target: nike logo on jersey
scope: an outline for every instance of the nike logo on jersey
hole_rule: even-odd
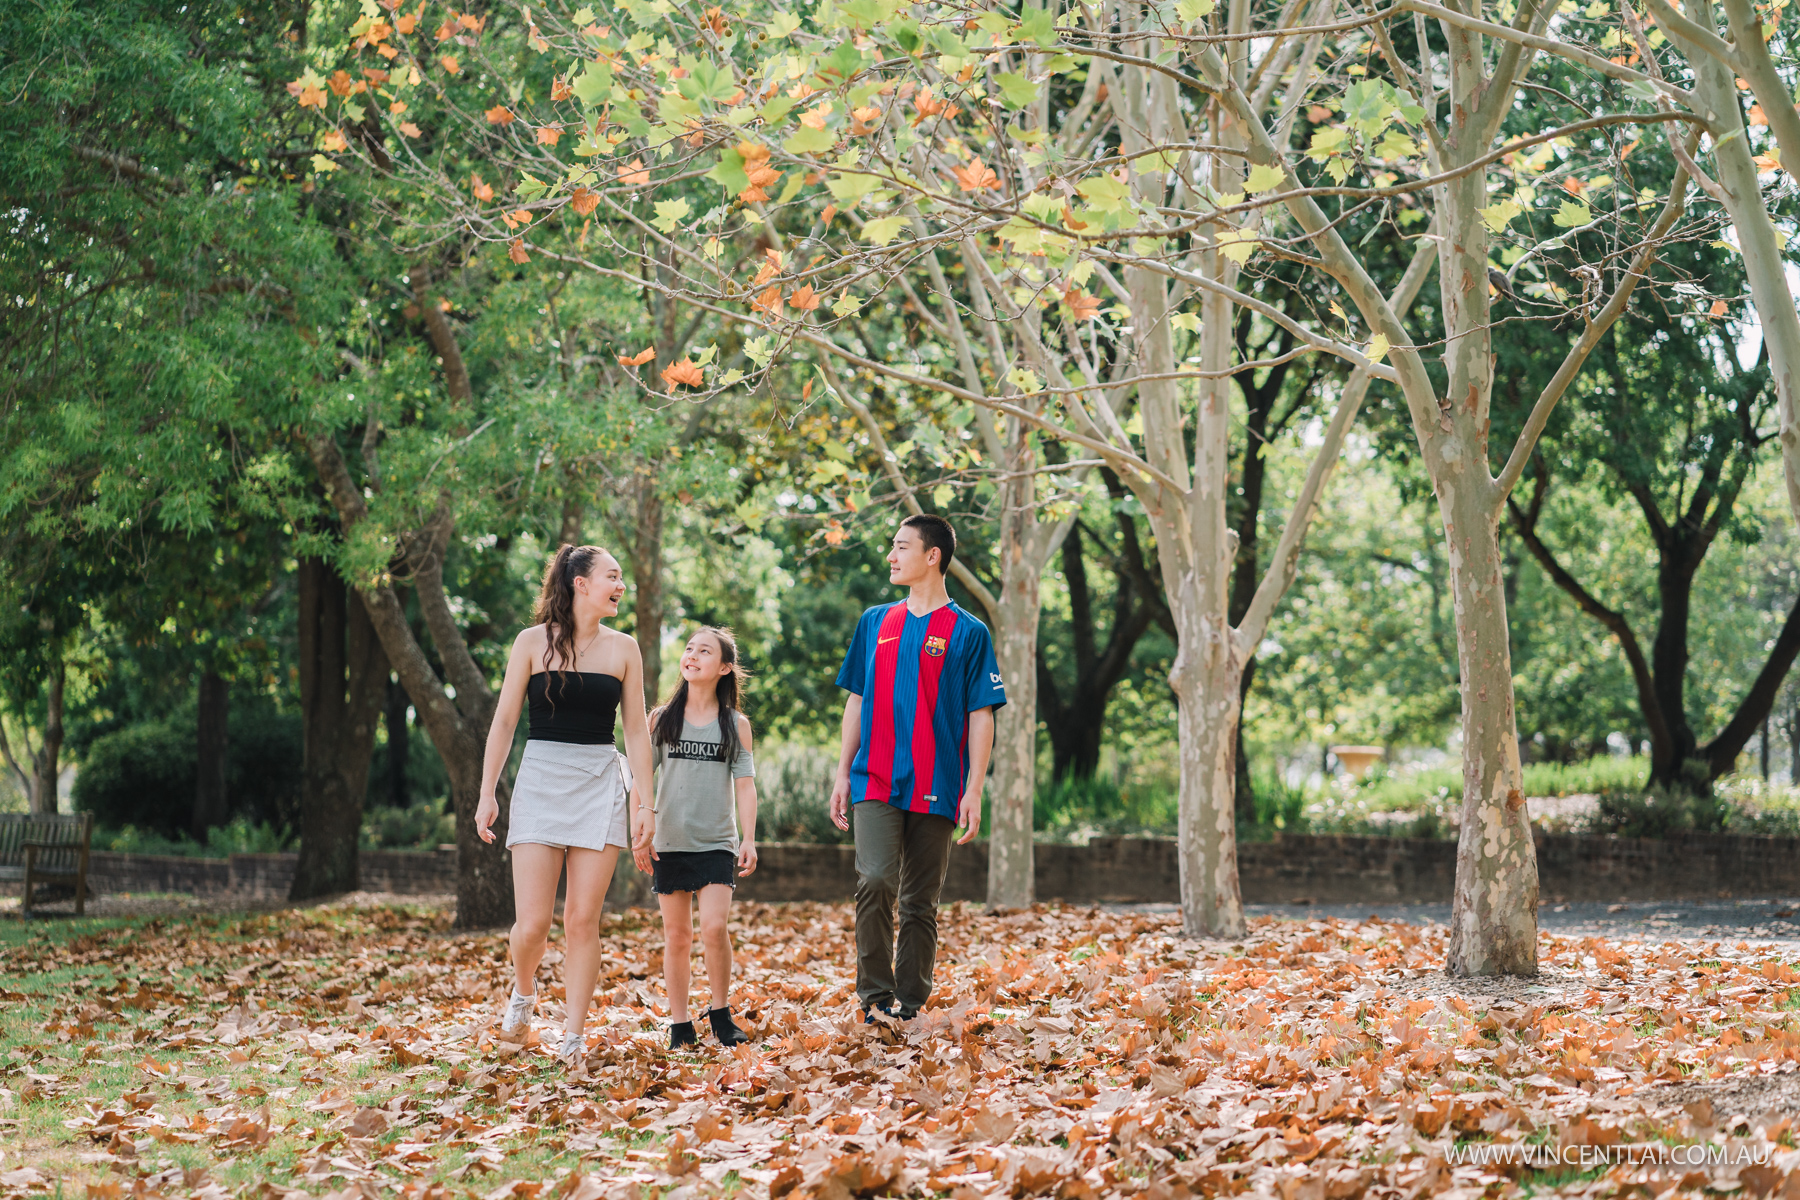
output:
[[[897,635],[893,637],[883,639],[878,637],[878,644],[886,644],[890,642],[900,640]]]

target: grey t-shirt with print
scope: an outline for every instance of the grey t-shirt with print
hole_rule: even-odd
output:
[[[753,755],[741,745],[734,762],[728,764],[721,759],[721,734],[717,718],[701,726],[685,720],[680,741],[655,746],[655,761],[658,774],[654,850],[664,852],[738,851],[738,837],[735,818],[735,779],[754,776]]]

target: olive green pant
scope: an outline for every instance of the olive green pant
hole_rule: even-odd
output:
[[[894,1002],[908,1015],[922,1009],[930,996],[938,938],[937,902],[946,875],[955,824],[951,819],[928,813],[913,813],[882,801],[864,801],[851,807],[858,882],[856,894],[857,992],[862,1008],[887,1007]],[[894,913],[898,907],[897,944]]]

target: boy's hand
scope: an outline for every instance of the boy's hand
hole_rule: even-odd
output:
[[[842,831],[848,831],[850,827],[848,811],[849,805],[850,782],[847,775],[840,775],[835,782],[830,801],[830,815],[834,824]]]
[[[965,831],[956,841],[957,845],[965,844],[974,839],[979,832],[981,824],[982,799],[980,790],[967,792],[961,800],[957,825]]]
[[[755,872],[758,864],[758,853],[753,841],[745,840],[741,845],[737,860],[739,876],[746,876]]]

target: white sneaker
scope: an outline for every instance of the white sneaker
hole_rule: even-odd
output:
[[[502,1017],[501,1028],[503,1032],[511,1033],[528,1023],[534,1011],[537,997],[536,993],[529,995],[519,995],[514,991]]]
[[[566,1031],[557,1057],[564,1062],[574,1062],[585,1056],[586,1045],[584,1033]]]

